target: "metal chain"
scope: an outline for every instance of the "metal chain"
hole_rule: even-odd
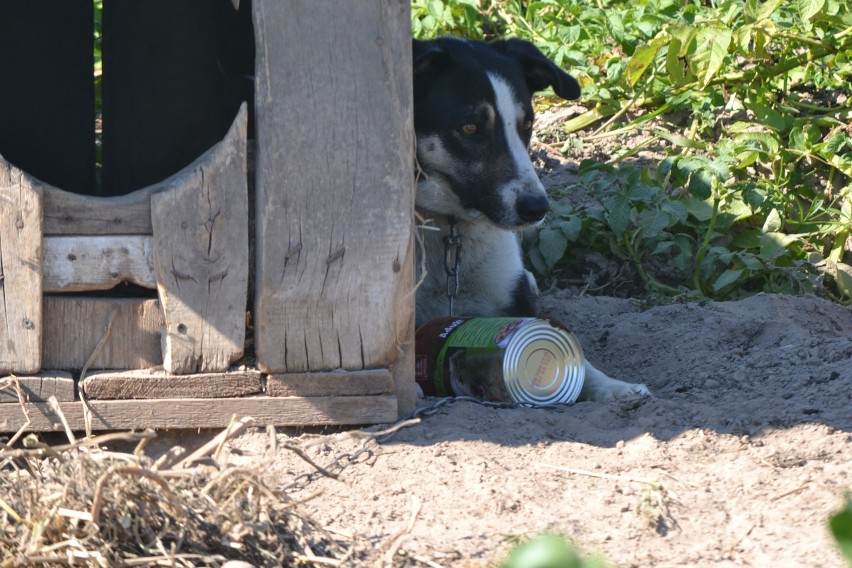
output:
[[[331,475],[336,478],[347,468],[352,465],[367,463],[379,454],[375,451],[385,442],[402,429],[420,423],[421,419],[436,414],[445,406],[460,402],[467,402],[487,407],[508,409],[517,408],[557,409],[561,405],[548,405],[540,406],[524,403],[498,402],[485,401],[465,396],[440,398],[432,406],[419,408],[407,419],[401,421],[385,431],[371,434],[366,431],[359,431],[369,435],[359,448],[351,452],[346,452],[338,454],[333,461],[322,467],[323,471],[311,471],[296,476],[291,483],[283,487],[283,491],[292,491],[304,489],[318,478]]]
[[[360,448],[352,452],[338,454],[333,461],[322,468],[326,471],[313,471],[304,473],[296,476],[290,484],[284,487],[284,491],[290,491],[305,488],[318,478],[332,474],[337,477],[350,465],[367,462],[375,456],[373,445],[375,445],[375,438],[369,438]]]
[[[448,316],[454,316],[455,307],[454,302],[460,291],[460,270],[462,242],[462,236],[457,233],[457,220],[453,217],[449,217],[449,234],[443,237],[444,243],[444,267],[447,275],[446,288],[446,293],[448,300]]]

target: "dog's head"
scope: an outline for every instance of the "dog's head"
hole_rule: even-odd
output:
[[[489,43],[451,38],[414,42],[414,100],[418,163],[422,171],[415,200],[418,207],[440,214],[454,216],[462,220],[487,219],[499,227],[516,230],[541,221],[549,209],[545,191],[530,162],[528,151],[534,117],[531,99],[534,92],[552,87],[558,96],[573,100],[580,96],[580,87],[575,79],[560,69],[530,43],[522,40],[506,40]]]

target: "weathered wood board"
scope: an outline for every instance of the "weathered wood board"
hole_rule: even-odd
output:
[[[243,354],[248,280],[248,215],[246,169],[247,110],[244,103],[225,138],[192,164],[171,178],[164,191],[152,195],[151,208],[154,233],[154,260],[159,294],[165,317],[166,331],[163,337],[163,356],[165,370],[177,374],[224,371]]]
[[[165,429],[194,428],[220,428],[228,425],[233,415],[254,417],[257,425],[295,426],[333,424],[341,425],[395,422],[398,414],[396,397],[391,395],[357,397],[275,398],[266,396],[215,399],[111,400],[95,400],[87,402],[91,412],[92,430],[116,430],[146,428]],[[25,405],[31,421],[26,431],[62,431],[61,419],[47,402]],[[19,405],[3,404],[0,408],[0,432],[14,432],[26,425],[26,417]],[[72,430],[85,430],[85,419],[82,401],[59,405]]]
[[[156,280],[153,263],[153,237],[143,235],[117,235],[115,236],[49,236],[44,238],[44,292],[73,292],[99,290],[108,290],[123,282],[128,282],[147,288],[156,289]]]
[[[270,374],[267,378],[266,393],[270,396],[301,396],[305,397],[326,396],[348,396],[389,394],[394,392],[394,382],[390,372],[385,369],[371,370],[280,374]]]
[[[48,186],[44,188],[44,235],[149,235],[153,234],[150,209],[150,194],[163,190],[161,184],[156,184],[126,195],[114,197],[99,197],[79,195]]]
[[[97,371],[89,373],[81,383],[82,391],[88,399],[159,399],[182,398],[222,398],[244,396],[263,393],[262,373],[255,370],[234,370],[227,373],[206,373],[190,375],[173,375],[162,370],[152,369],[124,371]]]
[[[257,150],[257,244],[256,343],[258,364],[264,371],[293,373],[341,368],[349,370],[389,367],[413,338],[413,205],[414,199],[410,13],[409,3],[392,0],[374,0],[344,3],[328,0],[256,0],[253,5],[257,49],[256,80]],[[413,368],[396,377],[401,413],[414,406]]]
[[[75,394],[76,390],[75,381],[71,373],[63,371],[43,371],[38,376],[18,376],[0,377],[0,403],[13,403],[18,404],[20,400],[18,394],[16,384],[20,387],[24,402],[45,402],[52,396],[61,402],[70,402],[75,400]]]
[[[43,283],[42,224],[42,183],[7,162],[0,155],[0,372],[35,373],[41,369],[42,357],[42,287]]]
[[[81,370],[105,335],[109,324],[109,334],[99,354],[92,361],[90,369],[136,369],[152,367],[162,364],[160,338],[164,324],[158,301],[154,299],[102,298],[47,295],[44,301],[44,367],[50,369]]]

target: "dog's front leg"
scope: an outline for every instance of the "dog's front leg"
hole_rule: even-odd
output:
[[[585,366],[585,379],[579,400],[602,402],[652,396],[650,390],[643,384],[628,383],[610,377],[586,361]]]

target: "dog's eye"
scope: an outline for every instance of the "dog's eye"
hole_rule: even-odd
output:
[[[466,122],[461,125],[459,129],[464,135],[470,136],[474,135],[478,132],[478,128],[476,124],[472,122]]]

